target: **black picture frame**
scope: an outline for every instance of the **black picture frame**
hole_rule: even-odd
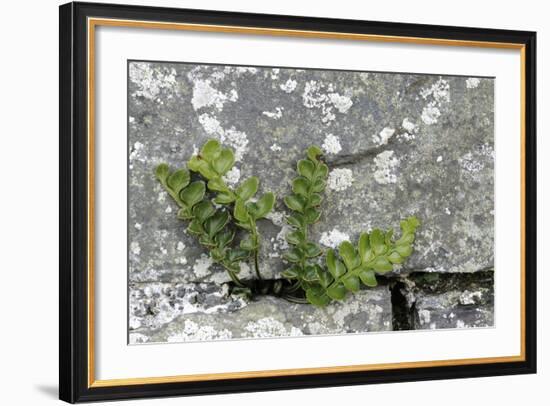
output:
[[[59,312],[60,319],[59,366],[59,398],[68,402],[76,402],[153,397],[244,392],[443,379],[536,373],[536,36],[536,32],[333,19],[240,13],[76,2],[60,6],[60,32],[59,36],[60,64],[60,103],[59,107],[60,141],[59,179],[60,183],[59,208],[60,226]],[[525,229],[523,265],[525,270],[524,281],[524,359],[512,362],[483,363],[376,370],[356,372],[317,373],[312,374],[199,381],[155,383],[95,387],[89,383],[88,322],[88,240],[87,137],[88,114],[87,105],[87,21],[89,17],[266,28],[346,33],[461,41],[482,41],[488,43],[509,43],[521,45],[525,53],[524,76],[524,208],[522,221]]]

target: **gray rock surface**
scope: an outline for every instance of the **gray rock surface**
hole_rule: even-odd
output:
[[[402,292],[406,297],[407,305],[411,312],[411,329],[457,328],[489,327],[494,325],[494,281],[493,272],[479,272],[466,278],[460,275],[439,274],[435,273],[423,274],[417,274],[407,278]]]
[[[175,342],[205,340],[214,340],[275,337],[328,334],[357,333],[392,330],[392,315],[390,291],[387,286],[380,286],[374,289],[362,290],[344,302],[340,302],[322,309],[309,305],[290,303],[283,299],[267,296],[252,300],[227,294],[226,286],[212,288],[212,284],[189,285],[160,283],[142,284],[132,285],[130,304],[130,343]]]
[[[263,241],[261,261],[265,278],[277,278],[284,266],[281,255],[286,247],[282,197],[288,193],[296,162],[308,145],[317,144],[325,150],[327,163],[331,171],[321,221],[312,229],[312,236],[326,246],[337,244],[343,237],[355,241],[360,232],[375,227],[398,229],[399,219],[414,214],[422,221],[413,255],[396,274],[423,271],[442,273],[473,273],[493,266],[493,178],[494,158],[493,141],[494,87],[492,79],[444,76],[289,69],[251,68],[229,66],[131,62],[129,69],[129,278],[135,285],[151,283],[197,286],[202,283],[219,285],[230,280],[224,271],[212,265],[194,238],[186,233],[184,224],[175,218],[176,207],[154,178],[153,171],[158,162],[167,162],[173,167],[182,167],[191,155],[208,139],[216,138],[236,150],[238,163],[228,180],[242,180],[254,174],[261,178],[260,192],[273,191],[279,197],[275,212],[260,224]],[[244,263],[242,275],[252,277],[249,267]],[[278,309],[284,314],[287,303],[279,302]],[[380,320],[379,330],[384,328],[390,319]],[[266,316],[270,305],[265,302]]]

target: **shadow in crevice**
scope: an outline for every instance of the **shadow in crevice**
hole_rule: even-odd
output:
[[[405,284],[400,281],[396,280],[390,282],[390,286],[392,310],[392,323],[394,331],[410,330],[414,329],[414,304],[410,307],[403,292],[405,289]]]

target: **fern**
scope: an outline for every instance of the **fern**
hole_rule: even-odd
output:
[[[292,182],[292,193],[284,198],[284,203],[292,212],[286,219],[293,229],[286,237],[291,248],[284,254],[284,259],[292,265],[282,272],[285,281],[266,281],[262,278],[259,261],[261,237],[258,231],[257,221],[266,217],[273,208],[275,201],[274,193],[268,192],[256,199],[260,179],[254,176],[245,180],[236,188],[230,187],[223,177],[234,167],[235,160],[233,151],[229,148],[224,148],[215,140],[210,140],[204,144],[199,153],[187,162],[187,167],[173,171],[165,164],[158,165],[155,172],[157,179],[179,207],[177,218],[188,223],[187,229],[208,252],[212,260],[226,269],[236,288],[248,294],[259,294],[273,293],[294,302],[309,303],[318,306],[325,306],[333,300],[344,300],[349,292],[357,292],[362,286],[373,287],[377,285],[376,275],[391,271],[395,265],[403,262],[411,255],[416,230],[420,223],[414,216],[401,221],[401,237],[394,241],[392,229],[386,232],[377,229],[361,234],[356,247],[349,241],[341,242],[337,252],[331,248],[324,253],[320,246],[309,238],[309,230],[321,217],[320,208],[328,174],[328,166],[320,159],[322,152],[318,146],[308,147],[305,158],[297,162],[297,176]],[[257,281],[242,281],[238,276],[241,261],[252,260]],[[236,229],[240,229],[241,239],[236,240]]]
[[[318,147],[312,146],[307,151],[307,159],[299,161],[297,167],[298,177],[293,180],[292,185],[293,193],[285,197],[285,204],[294,213],[286,219],[295,230],[287,235],[287,241],[293,246],[283,257],[293,265],[282,273],[285,277],[296,281],[294,286],[298,286],[304,291],[308,302],[317,306],[325,306],[333,300],[344,300],[348,292],[358,292],[362,284],[368,287],[377,286],[376,275],[387,273],[393,269],[394,264],[401,264],[411,254],[416,230],[420,223],[416,217],[410,217],[401,222],[402,235],[397,241],[393,241],[393,229],[386,232],[378,229],[360,235],[357,247],[348,241],[341,242],[337,252],[331,248],[327,251],[324,260],[325,264],[312,260],[321,254],[320,248],[313,242],[308,240],[308,226],[316,222],[320,216],[319,206],[323,198],[318,194],[324,190],[328,168],[319,158],[321,152]]]

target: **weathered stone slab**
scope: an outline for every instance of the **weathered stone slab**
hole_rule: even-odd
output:
[[[195,284],[150,282],[152,283],[131,283],[129,291],[129,324],[130,330],[145,328],[156,329],[182,315],[193,313],[216,314],[229,312],[237,310],[247,305],[246,301],[239,296],[229,294],[229,290],[226,284],[219,285],[199,283]]]
[[[223,271],[209,266],[194,238],[186,234],[185,226],[175,218],[176,207],[154,179],[153,168],[162,161],[180,167],[208,138],[217,138],[237,150],[237,169],[230,178],[242,180],[254,174],[261,178],[261,191],[273,190],[280,199],[271,222],[265,220],[261,226],[263,235],[262,271],[267,279],[277,277],[283,266],[280,256],[285,247],[282,196],[288,192],[296,161],[307,146],[314,143],[323,147],[331,170],[321,221],[311,233],[327,247],[347,237],[355,240],[360,232],[372,227],[397,228],[401,218],[414,213],[422,222],[414,253],[403,270],[428,270],[440,272],[472,272],[493,266],[493,116],[494,88],[492,79],[421,75],[190,65],[186,64],[132,63],[130,67],[129,130],[129,241],[130,277],[132,281],[211,282],[220,283],[229,280]]]
[[[480,272],[468,276],[431,273],[415,275],[405,279],[405,286],[402,291],[406,298],[408,306],[411,311],[411,329],[471,328],[476,327],[490,327],[494,325],[494,277],[493,272]]]
[[[279,337],[321,334],[360,333],[374,331],[388,331],[392,329],[392,315],[390,291],[387,286],[380,286],[374,289],[362,290],[344,302],[334,303],[322,309],[309,305],[291,303],[283,299],[269,296],[261,296],[254,300],[245,299],[240,296],[228,295],[227,286],[201,284],[193,285],[162,283],[133,283],[130,290],[130,343],[173,342],[211,340],[238,338],[252,338]]]
[[[258,224],[262,235],[261,270],[265,279],[277,279],[285,265],[280,257],[286,248],[283,196],[289,192],[296,162],[311,143],[322,146],[330,171],[321,220],[311,231],[311,236],[325,247],[335,246],[344,239],[356,241],[360,232],[374,227],[398,229],[400,219],[415,214],[422,222],[411,258],[390,277],[404,279],[411,328],[481,327],[493,325],[492,282],[482,271],[493,268],[494,220],[494,148],[494,83],[492,79],[426,75],[259,68],[189,64],[131,63],[129,83],[129,215],[130,343],[321,334],[392,330],[391,293],[386,286],[360,292],[343,303],[335,303],[324,309],[290,303],[275,297],[261,297],[254,301],[228,294],[226,271],[213,265],[196,240],[185,231],[186,224],[176,219],[176,207],[152,175],[156,165],[162,162],[181,168],[206,140],[215,138],[236,151],[237,163],[227,180],[236,184],[254,174],[261,179],[260,192],[274,191],[278,198],[274,213]],[[418,271],[441,277],[430,286],[419,279]],[[254,277],[249,266],[243,263],[240,278]]]

